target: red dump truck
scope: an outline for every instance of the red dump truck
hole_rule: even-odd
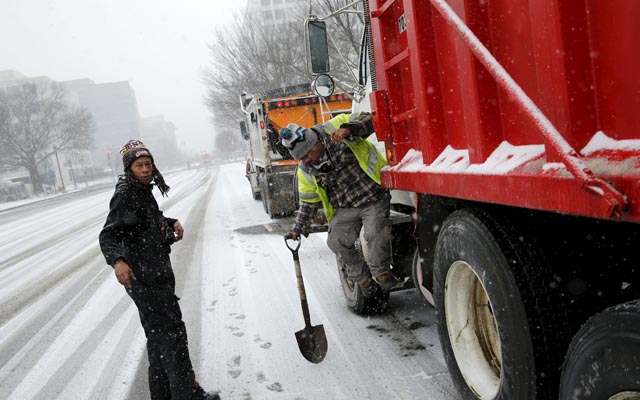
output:
[[[370,99],[378,139],[385,143],[388,166],[383,172],[383,186],[414,195],[413,214],[413,233],[418,249],[411,265],[394,265],[398,274],[412,276],[419,293],[432,298],[439,320],[439,336],[452,378],[463,399],[640,399],[640,138],[640,1],[490,0],[364,0],[365,33],[363,39],[360,86],[371,85]],[[310,16],[306,22],[310,69],[328,82],[326,32],[330,30],[331,17]]]

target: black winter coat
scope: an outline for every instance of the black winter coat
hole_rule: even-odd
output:
[[[100,245],[107,264],[113,267],[116,261],[121,258],[129,265],[137,279],[137,283],[148,285],[156,283],[166,283],[168,279],[172,281],[173,277],[169,255],[170,251],[170,243],[164,238],[168,227],[172,229],[176,220],[164,217],[152,193],[153,186],[140,183],[130,175],[125,175],[120,177],[110,203],[110,210],[104,226],[99,236]]]

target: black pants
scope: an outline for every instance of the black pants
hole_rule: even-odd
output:
[[[179,298],[174,293],[173,279],[166,283],[158,286],[148,286],[134,282],[131,289],[126,290],[137,306],[141,322],[147,338],[147,348],[149,364],[149,387],[152,400],[175,400],[202,399],[205,394],[203,390],[196,381],[189,354],[186,329],[178,302]]]

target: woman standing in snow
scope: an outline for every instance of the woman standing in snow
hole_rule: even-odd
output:
[[[123,285],[138,308],[140,319],[146,335],[149,364],[149,384],[151,399],[219,399],[218,394],[207,394],[196,381],[189,355],[186,330],[177,297],[174,293],[175,280],[169,256],[171,244],[183,238],[184,229],[178,220],[164,217],[151,191],[154,183],[163,195],[167,194],[169,187],[156,167],[151,153],[140,140],[131,140],[120,149],[125,172],[120,177],[110,204],[110,211],[99,237],[102,251],[108,264],[113,267],[119,283]]]

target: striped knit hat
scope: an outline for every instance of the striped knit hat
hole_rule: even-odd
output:
[[[153,157],[150,152],[145,146],[143,142],[139,140],[129,140],[126,144],[121,147],[120,152],[122,158],[124,169],[128,169],[133,161],[141,157],[150,157],[153,163]]]
[[[131,171],[127,172],[130,168],[131,164],[137,159],[141,157],[149,157],[153,164],[153,173],[152,171],[153,180],[163,196],[167,196],[170,187],[166,184],[162,175],[155,165],[153,157],[142,141],[138,140],[129,140],[126,144],[121,147],[120,152],[122,158],[125,174],[131,174]]]

